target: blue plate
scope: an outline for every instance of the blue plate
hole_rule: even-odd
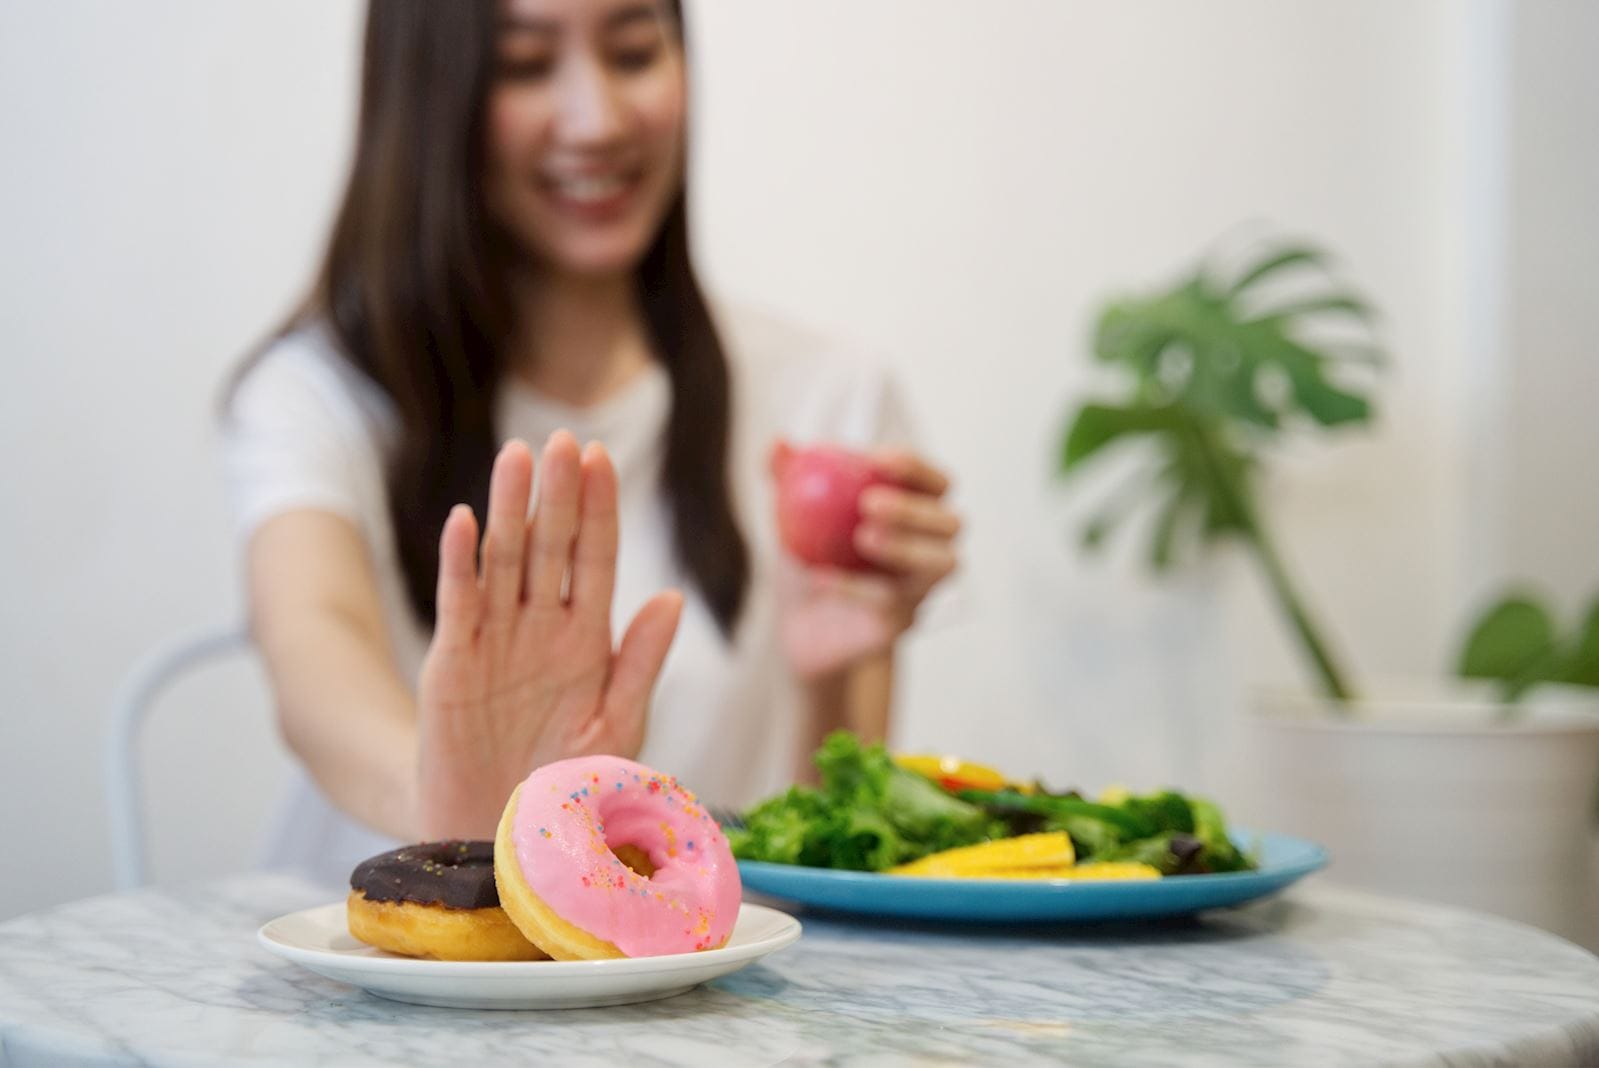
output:
[[[1323,846],[1282,834],[1255,834],[1234,829],[1233,838],[1242,850],[1254,851],[1260,863],[1258,871],[1184,876],[1144,881],[1028,881],[916,878],[748,861],[738,862],[745,889],[807,906],[877,916],[971,922],[1056,922],[1136,919],[1184,914],[1237,905],[1269,895],[1324,867],[1329,857]]]

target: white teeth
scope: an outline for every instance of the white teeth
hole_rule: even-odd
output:
[[[579,202],[597,202],[616,195],[624,188],[625,183],[622,178],[614,175],[605,176],[588,176],[559,179],[555,180],[556,192],[563,198]]]

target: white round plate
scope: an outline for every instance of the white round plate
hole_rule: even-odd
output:
[[[802,932],[799,921],[775,909],[743,903],[727,945],[720,949],[673,955],[593,961],[485,962],[430,961],[389,954],[360,942],[347,932],[345,904],[336,903],[300,911],[273,920],[260,927],[257,940],[268,950],[328,978],[354,985],[383,998],[432,1006],[480,1009],[559,1009],[617,1005],[668,998],[733,971],[795,942]]]

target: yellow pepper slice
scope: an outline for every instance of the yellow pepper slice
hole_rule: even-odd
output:
[[[968,872],[920,871],[898,873],[911,877],[959,878],[1013,880],[1129,881],[1147,881],[1163,878],[1158,869],[1145,864],[1133,862],[1087,862],[1074,865],[1004,868],[999,868]]]
[[[1083,881],[1143,881],[1163,878],[1159,870],[1149,865],[1135,862],[1086,862],[1081,864],[1063,867],[1010,869],[987,872],[981,877],[1000,879],[1049,879]]]
[[[1005,776],[994,768],[962,760],[958,757],[921,754],[897,755],[893,758],[899,766],[928,778],[952,793],[967,789],[993,791],[1003,789],[1006,785]]]
[[[889,873],[937,877],[986,877],[989,872],[1035,868],[1063,868],[1074,864],[1075,853],[1069,836],[1064,832],[1045,832],[995,840],[943,851],[891,869]]]

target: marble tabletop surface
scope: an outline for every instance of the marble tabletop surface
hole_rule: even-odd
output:
[[[550,1012],[460,1011],[391,1003],[303,970],[257,946],[254,935],[262,921],[332,899],[327,888],[280,876],[254,876],[196,886],[88,899],[0,924],[0,1065],[72,1064],[169,1065],[605,1064],[609,1065],[1069,1063],[1074,1065],[1599,1064],[1599,958],[1550,935],[1479,914],[1315,886],[1246,908],[1139,926],[983,929],[869,922],[803,913],[806,934],[791,948],[678,998],[635,1006]]]

